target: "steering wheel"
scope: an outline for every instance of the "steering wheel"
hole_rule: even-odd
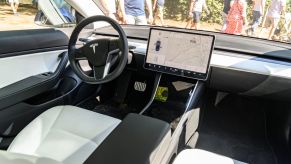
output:
[[[121,74],[127,63],[128,53],[129,49],[126,35],[122,28],[117,22],[110,18],[105,16],[92,16],[81,21],[74,29],[69,41],[68,54],[71,67],[80,79],[87,83],[92,84],[101,84],[109,82],[117,78]],[[85,43],[82,48],[77,48],[76,45],[79,35],[83,28],[90,24],[94,22],[100,22],[100,21],[109,23],[119,34],[119,39],[115,39],[103,38],[99,39],[91,40]],[[79,63],[80,60],[87,60],[91,66],[93,71],[93,76],[86,75],[86,74],[82,69]],[[114,69],[110,71],[111,66],[117,61],[117,58],[119,58],[119,63]]]

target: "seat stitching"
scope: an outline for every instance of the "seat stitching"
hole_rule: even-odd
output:
[[[94,142],[90,139],[85,137],[83,137],[78,135],[64,130],[60,129],[52,129],[59,132],[65,133],[78,137],[89,141],[95,144],[96,145],[98,144]]]
[[[118,125],[113,124],[111,125],[106,128],[102,130],[100,130],[100,133],[99,133],[95,136],[92,138],[88,138],[89,137],[82,136],[73,132],[69,131],[59,128],[54,128],[54,130],[57,130],[65,132],[71,134],[75,136],[79,136],[81,138],[87,139],[91,141],[95,143],[96,142],[92,141],[93,139],[93,138],[97,138],[95,137],[99,136],[108,131],[108,129],[110,129],[115,126],[115,127]],[[111,131],[113,131],[112,129]]]
[[[16,142],[18,138],[17,136],[22,135],[22,134],[25,129],[25,127],[16,137],[12,142],[9,147],[8,150],[12,149],[11,148],[11,144],[12,145]],[[35,120],[39,119],[41,120],[42,115],[46,113],[45,112],[39,116],[33,120],[33,121],[28,124],[29,125],[34,124]],[[49,127],[47,131],[46,133],[40,142],[41,144],[43,141],[47,136],[50,130],[49,129],[50,129]],[[35,153],[39,147],[40,145],[40,144],[35,148],[34,153],[36,156],[37,154],[36,155]],[[61,112],[59,112],[59,113],[55,120],[53,121],[57,121],[56,120],[60,115]],[[55,122],[50,126],[51,127],[53,126]],[[64,107],[63,105],[61,111],[62,111]]]
[[[42,141],[46,138],[50,130],[51,128],[52,130],[52,126],[53,128],[55,124],[59,118],[62,112],[63,112],[64,106],[62,106],[62,108],[55,119],[54,120],[53,122],[52,120],[53,124],[48,128],[46,135],[44,136]]]
[[[58,115],[54,121],[51,127],[51,128],[54,127],[60,116],[62,112],[63,114],[64,108],[67,106],[62,106],[62,108]]]
[[[48,128],[47,132],[46,133],[40,142],[40,143],[44,143],[43,142],[47,137],[49,133],[51,130],[50,130],[55,124],[58,119],[63,111],[63,110],[65,106],[62,106],[62,108],[53,122],[53,124],[49,127]],[[39,154],[36,154],[37,151],[41,144],[39,144],[37,148],[36,148],[34,153],[37,155]]]

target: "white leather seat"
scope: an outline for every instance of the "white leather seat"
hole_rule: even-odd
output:
[[[5,151],[0,151],[0,163],[3,164],[64,164],[55,160],[43,157],[39,157],[27,155],[15,153],[13,153]]]
[[[7,151],[10,152],[34,156],[44,158],[49,158],[63,163],[74,164],[79,164],[84,162],[91,154],[111,132],[121,121],[117,119],[73,106],[58,106],[60,107],[55,107],[43,113],[34,120],[19,133],[10,146]]]
[[[186,149],[179,153],[177,157],[175,159],[173,163],[174,164],[247,164],[227,157],[210,152],[204,150],[196,149]]]

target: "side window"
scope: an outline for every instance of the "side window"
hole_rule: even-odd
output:
[[[64,0],[0,0],[0,31],[20,30],[31,29],[38,29],[52,27],[70,27],[75,25],[78,20],[82,19],[82,17],[79,13],[75,11],[75,9]]]
[[[34,21],[35,16],[38,10],[37,5],[37,0],[0,0],[0,31],[15,30],[29,29],[44,28],[35,24]]]
[[[95,2],[99,2],[101,0],[0,0],[0,31],[19,30],[29,29],[50,28],[52,27],[57,28],[71,27],[75,25],[86,17],[97,15],[104,15],[104,11],[101,10],[101,5]],[[116,0],[109,0],[114,1]]]

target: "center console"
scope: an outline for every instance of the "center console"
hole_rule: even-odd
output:
[[[180,142],[185,143],[197,129],[199,119],[191,119],[191,117],[199,117],[199,110],[194,110],[203,92],[204,85],[203,81],[207,80],[211,55],[214,43],[214,36],[208,35],[169,30],[157,28],[152,28],[150,33],[144,65],[144,68],[155,74],[155,80],[150,82],[152,87],[152,97],[142,111],[138,114],[130,114],[126,116],[121,123],[104,141],[85,162],[85,164],[106,163],[106,164],[125,163],[145,164],[152,163],[169,163],[171,158],[178,152]]]
[[[156,163],[160,163],[160,157],[162,156],[158,150],[162,150],[163,146],[162,142],[169,142],[170,135],[169,134],[170,128],[169,124],[163,121],[149,117],[136,114],[129,114],[105,140],[93,153],[85,162],[85,164],[112,164],[121,163],[125,164],[130,163],[139,164]]]

